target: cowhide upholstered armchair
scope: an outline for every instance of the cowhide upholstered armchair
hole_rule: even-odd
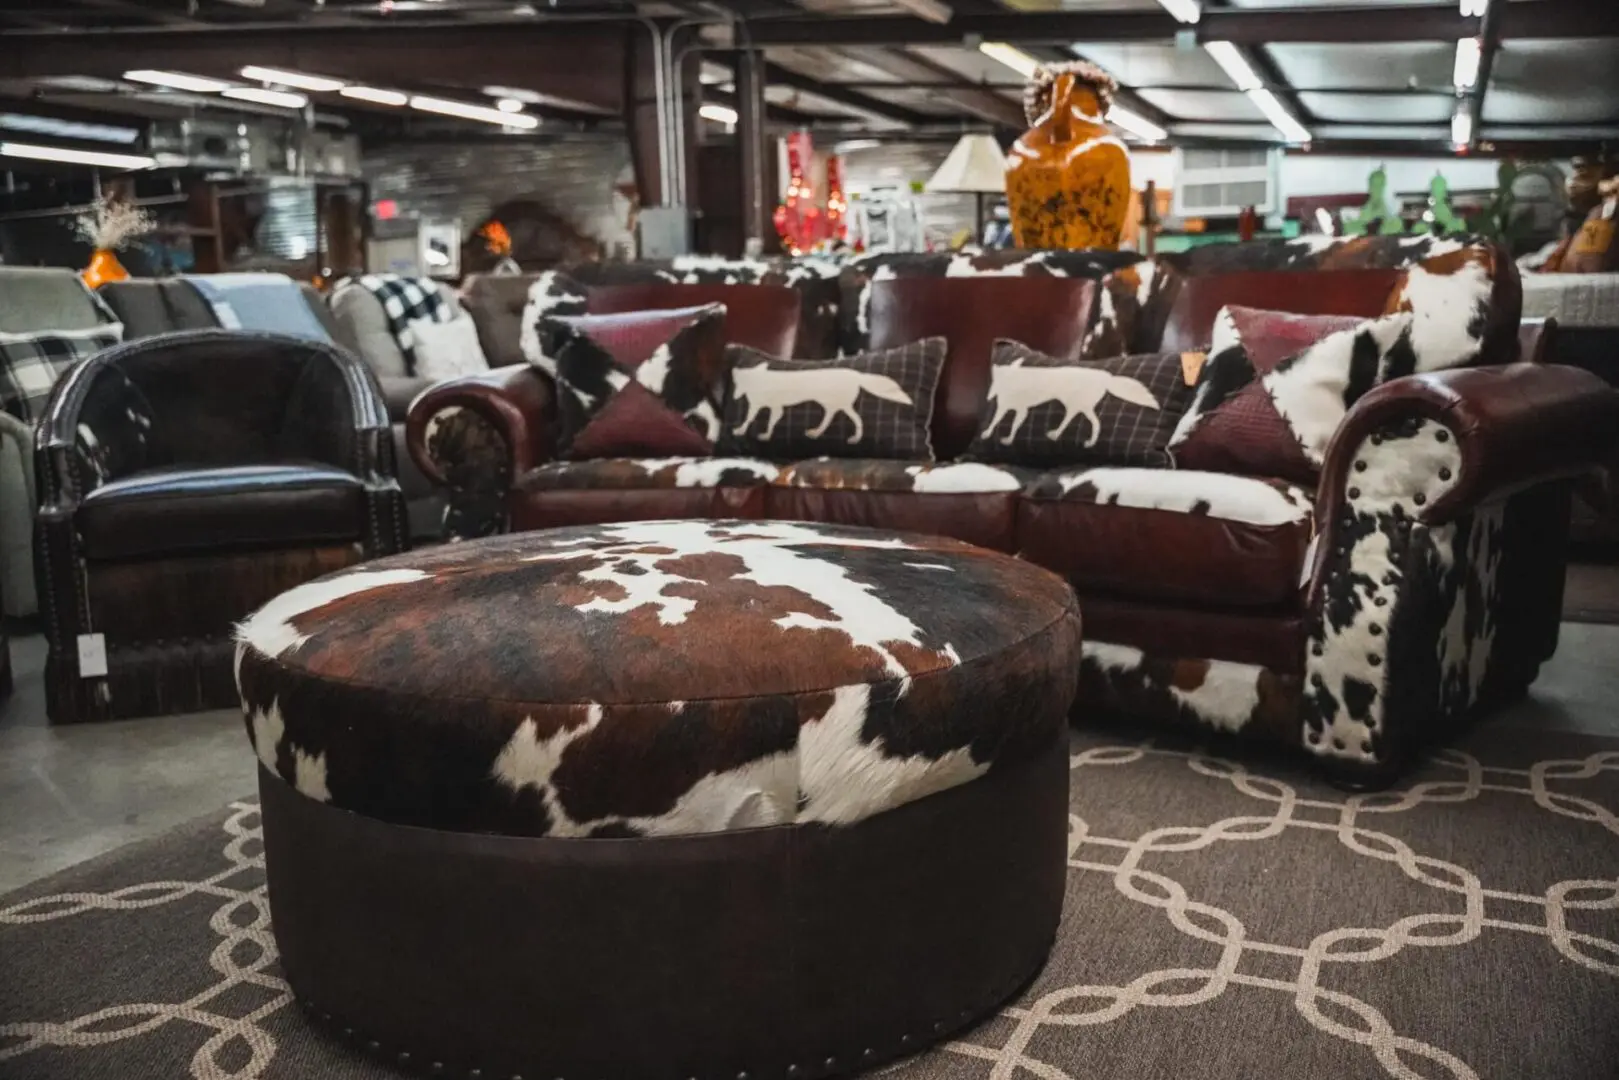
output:
[[[76,367],[53,391],[34,444],[42,500],[35,534],[36,572],[48,645],[47,707],[54,723],[224,708],[235,703],[231,634],[234,623],[287,588],[364,559],[403,550],[407,540],[387,412],[373,375],[358,358],[336,346],[278,335],[200,329],[161,335],[106,350]]]

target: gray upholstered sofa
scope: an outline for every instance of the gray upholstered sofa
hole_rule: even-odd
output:
[[[32,527],[36,497],[32,427],[22,421],[0,411],[0,589],[6,617],[26,617],[38,611],[32,556]],[[12,333],[85,329],[107,322],[108,317],[72,270],[58,268],[0,267],[0,331]]]

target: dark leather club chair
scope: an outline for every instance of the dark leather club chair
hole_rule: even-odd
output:
[[[285,336],[222,330],[196,330],[163,334],[106,350],[76,368],[55,387],[34,442],[41,504],[35,531],[36,575],[48,644],[47,705],[53,723],[141,716],[235,706],[232,625],[277,594],[314,577],[407,546],[388,415],[373,375],[357,357],[335,346]],[[98,647],[105,646],[106,674],[94,672]],[[89,649],[88,671],[81,669],[81,648]]]

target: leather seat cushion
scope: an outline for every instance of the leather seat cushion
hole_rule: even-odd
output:
[[[1283,481],[1181,470],[1102,467],[1049,473],[1039,479],[1020,503],[1017,536],[1019,554],[1068,577],[1081,594],[1095,592],[1117,597],[1239,608],[1296,608],[1305,558],[1314,530],[1312,493]]]
[[[662,519],[758,518],[764,515],[764,487],[776,476],[779,466],[753,458],[672,457],[668,458],[610,458],[546,462],[518,478],[507,504],[514,531]]]
[[[306,795],[376,820],[441,829],[559,837],[679,835],[771,826],[842,827],[983,777],[995,768],[1033,759],[1060,739],[1077,685],[1081,630],[1075,596],[1056,576],[1026,562],[943,539],[781,522],[658,521],[493,537],[375,561],[286,592],[242,624],[237,672],[249,732],[263,766]]]
[[[366,502],[362,481],[347,472],[319,464],[279,464],[214,468],[164,468],[143,471],[93,490],[82,501],[74,521],[87,559],[114,560],[194,552],[301,546],[360,540],[365,532]]]
[[[545,463],[521,476],[515,488],[520,492],[567,490],[604,490],[627,491],[759,486],[772,482],[780,470],[779,466],[759,459],[740,457],[671,457],[667,458],[601,458],[573,461],[554,461]]]
[[[997,551],[1013,551],[1018,494],[1040,475],[1037,471],[979,463],[925,463],[871,459],[842,459],[820,458],[784,466],[766,493],[765,517],[778,519],[816,521],[943,535]]]

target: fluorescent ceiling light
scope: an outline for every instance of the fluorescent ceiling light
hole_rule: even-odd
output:
[[[1484,17],[1489,6],[1490,0],[1460,0],[1460,14],[1464,17]]]
[[[125,71],[123,78],[127,80],[161,86],[179,90],[201,93],[219,92],[228,88],[232,85],[225,81],[180,73],[145,69]]]
[[[502,112],[509,113],[517,113],[522,112],[525,106],[523,102],[512,98],[503,98],[496,102],[497,109]]]
[[[398,107],[406,105],[409,100],[408,95],[398,91],[358,85],[347,86],[340,90],[341,96],[352,99],[381,105]]]
[[[60,120],[55,118],[13,113],[0,113],[0,128],[57,138],[130,144],[135,142],[141,135],[138,129],[112,125]]]
[[[239,72],[243,78],[315,92],[329,92],[341,90],[345,85],[342,80],[250,65],[242,68]]]
[[[1166,130],[1137,113],[1118,105],[1113,105],[1107,115],[1107,120],[1129,133],[1149,142],[1157,142],[1165,139],[1168,134]]]
[[[868,149],[874,149],[879,147],[883,144],[877,139],[853,139],[837,143],[833,148],[834,154],[841,155]]]
[[[984,42],[979,45],[980,52],[1017,72],[1026,78],[1032,77],[1040,64],[1034,57],[1011,45],[999,42]]]
[[[1453,82],[1457,90],[1469,90],[1475,85],[1480,72],[1481,60],[1481,42],[1477,37],[1459,39],[1456,44],[1456,50],[1453,73]]]
[[[1247,91],[1249,98],[1281,133],[1288,142],[1300,144],[1309,143],[1312,138],[1311,133],[1290,113],[1281,104],[1270,90],[1263,88],[1258,88]]]
[[[1205,50],[1222,68],[1232,80],[1239,90],[1246,92],[1260,88],[1263,84],[1247,60],[1236,46],[1228,41],[1211,41],[1204,44]]]
[[[266,105],[290,109],[303,109],[308,103],[308,98],[303,94],[285,91],[280,91],[254,87],[228,88],[222,92],[224,97]]]
[[[717,104],[704,104],[699,108],[699,113],[703,118],[720,123],[730,125],[735,125],[739,119],[737,111],[729,107]]]
[[[1473,118],[1466,102],[1459,104],[1458,108],[1452,118],[1451,125],[1451,140],[1455,147],[1464,148],[1471,143],[1473,136]]]
[[[526,114],[504,112],[498,109],[451,100],[417,95],[410,98],[409,103],[413,109],[504,126],[530,130],[540,126],[537,118]]]
[[[114,168],[133,169],[149,168],[156,163],[154,157],[104,152],[6,142],[0,142],[0,156]]]
[[[1186,23],[1198,23],[1201,13],[1199,0],[1158,0],[1162,7],[1179,21]]]

